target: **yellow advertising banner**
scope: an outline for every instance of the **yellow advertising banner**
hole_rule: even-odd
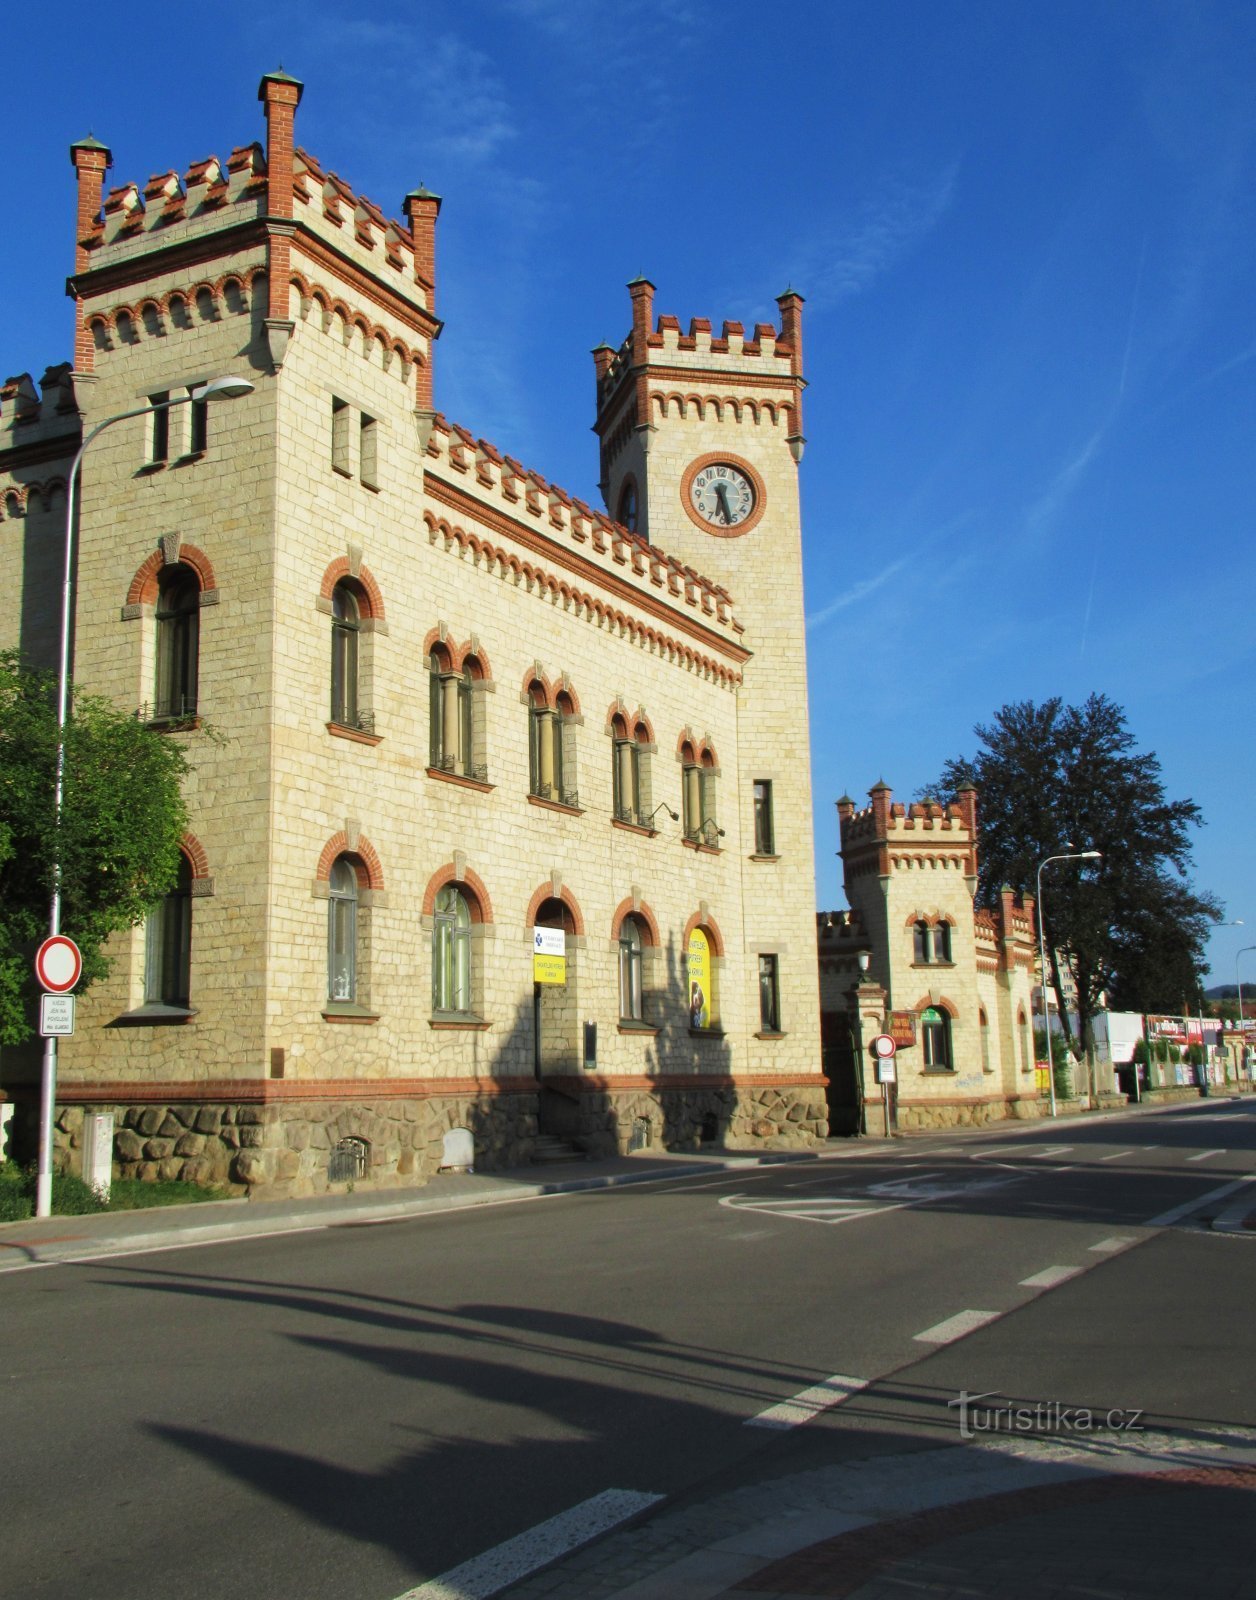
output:
[[[689,937],[687,953],[687,971],[689,990],[690,1026],[696,1028],[708,1028],[711,1023],[711,958],[709,941],[702,929],[695,929]]]
[[[561,955],[534,953],[533,962],[533,972],[534,982],[538,984],[566,985],[566,957]]]

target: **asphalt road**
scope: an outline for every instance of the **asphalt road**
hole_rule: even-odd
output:
[[[1218,1236],[1204,1224],[1233,1198],[1213,1193],[1256,1173],[1256,1108],[1218,1101],[1176,1113],[878,1146],[841,1144],[824,1160],[432,1216],[7,1274],[0,1285],[1,1592],[92,1600],[246,1594],[277,1600],[390,1600],[607,1490],[634,1490],[676,1501],[812,1464],[959,1442],[954,1400],[962,1389],[1045,1403],[1140,1410],[1154,1426],[1256,1425],[1252,1316],[1256,1237]],[[836,1377],[869,1386],[796,1428],[747,1425]]]

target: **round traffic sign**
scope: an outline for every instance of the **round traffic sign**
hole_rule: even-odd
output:
[[[67,936],[58,934],[45,939],[37,951],[34,962],[36,975],[43,989],[52,993],[65,993],[71,990],[78,981],[82,970],[81,952],[75,942]]]
[[[872,1042],[874,1054],[880,1059],[890,1059],[895,1055],[897,1047],[895,1042],[889,1034],[881,1034],[874,1037]]]

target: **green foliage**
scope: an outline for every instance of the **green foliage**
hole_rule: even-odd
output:
[[[1004,884],[1034,896],[1039,867],[1049,856],[1094,849],[1102,851],[1102,862],[1059,862],[1044,874],[1044,920],[1051,981],[1066,1029],[1069,1025],[1056,953],[1066,958],[1075,977],[1083,1043],[1103,992],[1118,1010],[1176,1011],[1197,986],[1208,928],[1220,911],[1213,897],[1194,892],[1184,879],[1190,860],[1189,831],[1203,820],[1194,801],[1167,799],[1156,755],[1137,752],[1122,709],[1102,695],[1092,695],[1081,707],[1067,706],[1060,699],[1004,705],[989,726],[974,729],[983,746],[975,756],[948,761],[940,785],[948,797],[969,786],[978,791],[979,900],[993,906]]]
[[[52,1209],[55,1215],[82,1215],[211,1201],[227,1198],[226,1190],[177,1181],[147,1182],[136,1179],[112,1181],[108,1202],[78,1176],[67,1174],[53,1174]],[[24,1168],[10,1161],[0,1164],[0,1222],[27,1220],[34,1215],[38,1173],[33,1166]]]
[[[0,1045],[17,1044],[30,1035],[35,983],[30,960],[47,927],[56,861],[61,861],[62,929],[79,943],[85,961],[80,991],[108,970],[101,946],[111,934],[141,921],[174,884],[187,814],[179,787],[188,767],[178,743],[147,728],[103,698],[74,693],[65,735],[65,765],[61,824],[54,826],[54,802],[57,736],[55,679],[23,667],[15,653],[0,653]]]

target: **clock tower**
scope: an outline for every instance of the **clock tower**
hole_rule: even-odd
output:
[[[800,1058],[817,1037],[814,910],[815,896],[798,470],[803,450],[801,296],[790,289],[779,297],[780,325],[758,324],[749,335],[740,323],[725,320],[718,335],[707,318],[693,318],[686,334],[674,316],[653,316],[654,285],[642,277],[631,283],[632,331],[618,350],[604,344],[594,351],[602,491],[610,514],[663,553],[726,589],[750,652],[738,693],[738,839],[749,861],[744,877],[747,951],[775,957],[781,991],[781,1032],[797,1031],[799,1060],[777,1042],[761,1045],[761,1067],[815,1068]],[[771,971],[751,961],[747,970],[765,983]],[[765,796],[769,827],[762,827]]]

